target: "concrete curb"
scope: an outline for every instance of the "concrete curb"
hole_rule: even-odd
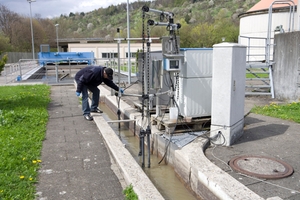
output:
[[[229,199],[258,200],[262,200],[262,198],[232,177],[215,165],[208,160],[204,154],[204,150],[207,146],[208,140],[203,138],[198,138],[193,142],[179,150],[175,151],[176,164],[174,168],[175,168],[177,173],[179,173],[181,177],[189,177],[189,180],[184,180],[190,183],[190,187],[199,195],[205,199]]]
[[[144,199],[148,200],[153,199],[164,199],[156,188],[138,164],[133,158],[129,152],[124,146],[118,137],[105,120],[101,115],[94,115],[94,120],[100,131],[109,149],[117,164],[120,168],[123,176],[127,184],[132,184],[134,190],[140,199]]]
[[[208,144],[208,140],[203,138],[198,138],[193,142],[179,150],[174,150],[173,155],[174,159],[173,163],[174,169],[184,182],[198,195],[206,199],[227,199],[262,200],[263,198],[258,195],[232,177],[208,160],[204,154],[204,151]],[[133,159],[114,132],[105,121],[102,117],[96,117],[95,121],[116,161],[124,175],[125,180],[128,184],[132,183],[135,191],[139,196],[140,199],[163,199],[163,198],[149,179],[144,173],[141,168]],[[139,120],[140,113],[135,112],[131,106],[121,100],[120,103],[120,109],[121,113],[126,114],[129,119],[137,119],[137,123]],[[101,100],[113,107],[117,108],[117,103],[114,96],[111,96],[111,92],[100,85],[101,95]],[[130,163],[135,163],[134,166]],[[127,153],[124,153],[125,149]],[[145,183],[149,181],[151,183]]]

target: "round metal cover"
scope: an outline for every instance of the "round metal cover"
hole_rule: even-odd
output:
[[[262,156],[239,156],[230,160],[229,163],[232,169],[243,174],[256,177],[258,178],[269,179],[277,179],[289,176],[293,173],[293,168],[288,164],[280,160],[273,158]]]

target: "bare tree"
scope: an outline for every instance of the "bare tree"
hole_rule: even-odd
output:
[[[0,28],[5,35],[6,36],[9,38],[9,43],[11,43],[13,34],[13,27],[16,22],[20,21],[20,18],[18,14],[14,12],[9,10],[6,6],[0,4]]]
[[[43,44],[49,44],[51,46],[55,46],[56,44],[56,31],[55,27],[53,23],[50,19],[44,19],[40,18],[42,19],[38,19],[39,23],[43,29],[44,34],[43,35]],[[60,26],[61,28],[61,25]],[[59,35],[60,37],[60,34]]]
[[[18,48],[19,51],[26,51],[30,52],[32,47],[31,46],[31,30],[29,25],[30,23],[30,18],[21,18],[20,22],[16,22],[13,27],[13,31],[12,42],[13,45]],[[52,26],[48,24],[47,20],[39,19],[41,20],[33,19],[32,23],[33,25],[34,33],[33,31],[34,43],[35,48],[38,52],[40,45],[46,43],[52,39],[50,34],[49,36],[47,30],[51,32],[53,36],[54,35],[53,24]],[[50,28],[48,27],[51,26]]]

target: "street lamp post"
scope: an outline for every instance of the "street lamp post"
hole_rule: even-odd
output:
[[[128,42],[127,40],[128,44],[128,82],[130,85],[131,81],[131,59],[130,44],[130,27],[129,12],[129,0],[127,0],[127,34]]]
[[[36,2],[36,0],[26,0],[29,2],[30,6],[30,19],[31,31],[32,45],[32,49],[33,59],[35,59],[34,43],[33,30],[32,19],[31,4],[32,2]]]
[[[57,47],[57,52],[59,52],[59,48],[58,37],[58,28],[59,24],[57,24],[55,25],[56,29],[56,33]]]

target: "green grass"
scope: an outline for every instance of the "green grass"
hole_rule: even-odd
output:
[[[256,73],[256,75],[260,78],[269,78],[269,74],[263,73]],[[246,78],[258,78],[256,76],[250,73],[247,73],[246,76]]]
[[[247,70],[246,73],[246,78],[257,78],[256,76],[260,77],[261,78],[269,78],[269,73],[263,73],[264,71],[261,69],[251,69],[251,70],[252,73],[249,72]],[[264,68],[265,72],[267,72],[270,70],[268,68]],[[251,74],[253,73],[255,73],[255,75],[253,74]]]
[[[123,193],[125,196],[125,200],[138,200],[138,197],[136,193],[134,192],[132,184],[130,184],[130,185],[126,187],[123,191]]]
[[[35,199],[35,184],[37,180],[42,145],[42,141],[44,140],[48,118],[47,107],[50,101],[50,86],[44,85],[36,85],[32,86],[26,85],[21,85],[19,86],[4,86],[0,87],[0,199],[3,200]]]
[[[300,102],[294,102],[286,104],[281,104],[271,103],[270,105],[262,106],[255,106],[251,111],[251,112],[264,115],[278,118],[286,120],[294,121],[295,122],[300,123]]]
[[[125,65],[120,65],[120,70],[123,71],[128,72],[128,68],[127,64],[123,64]],[[132,64],[131,67],[131,73],[136,73],[137,71],[137,66],[136,66]],[[113,68],[115,71],[116,73],[118,69],[118,68],[117,64],[116,66],[113,66]]]

